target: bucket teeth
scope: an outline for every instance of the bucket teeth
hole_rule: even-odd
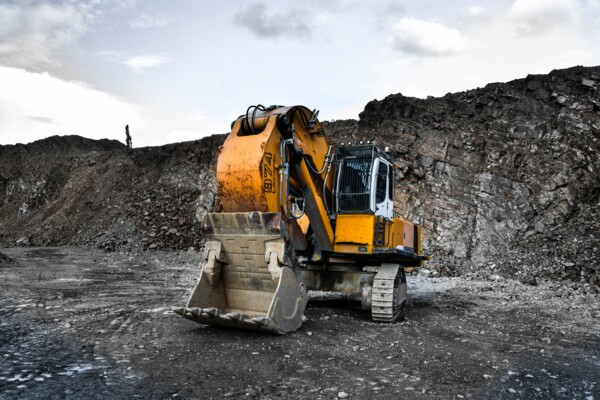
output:
[[[262,317],[256,317],[252,318],[252,322],[253,320],[257,325],[262,326],[264,326],[268,324],[269,320],[267,317]]]
[[[274,323],[270,318],[262,316],[258,316],[260,317],[255,317],[250,320],[255,323],[258,326],[265,330],[273,331],[277,331],[276,327]]]
[[[185,312],[185,308],[183,307],[171,307],[171,311],[182,316],[184,316]]]
[[[171,311],[192,320],[200,320],[209,318],[212,319],[219,317],[221,313],[219,309],[211,307],[210,308],[190,307],[191,308],[183,307],[171,307]],[[230,313],[223,316],[224,317],[230,314],[232,315],[226,319],[238,321],[240,318],[236,314],[242,315],[237,313]],[[243,321],[243,315],[241,318]]]
[[[208,317],[213,318],[217,317],[221,314],[220,313],[219,309],[211,307],[212,308],[205,308],[203,309],[203,313],[207,314]]]
[[[238,312],[231,312],[221,316],[221,318],[230,320],[236,322],[243,322],[244,318],[243,314],[242,314]]]
[[[192,315],[196,318],[198,318],[200,317],[202,313],[202,309],[200,308],[192,308],[191,311]]]

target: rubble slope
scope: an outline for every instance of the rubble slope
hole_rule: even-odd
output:
[[[213,169],[216,153],[225,136],[221,135],[200,140],[155,147],[129,149],[120,142],[104,140],[97,141],[75,136],[52,137],[25,145],[0,146],[0,242],[7,246],[17,244],[54,245],[93,245],[110,250],[121,249],[137,250],[150,249],[186,249],[200,246],[199,222],[204,214],[213,204],[215,189]]]

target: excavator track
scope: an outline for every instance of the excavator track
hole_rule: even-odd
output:
[[[393,322],[398,318],[402,306],[406,299],[407,286],[404,268],[397,264],[382,264],[374,278],[373,284],[371,306],[371,312],[372,320],[379,322]]]

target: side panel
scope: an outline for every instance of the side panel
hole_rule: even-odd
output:
[[[414,234],[415,230],[413,224],[401,218],[393,218],[392,231],[392,241],[389,247],[394,247],[401,246],[405,248],[414,249]]]
[[[415,228],[415,237],[416,247],[416,251],[419,256],[422,254],[422,246],[421,231],[421,227],[420,225],[416,225]]]
[[[374,228],[376,217],[373,215],[351,214],[341,214],[336,217],[335,240],[334,251],[337,253],[373,253],[374,232]]]
[[[374,250],[389,249],[396,249],[399,245],[402,250],[418,252],[420,255],[420,240],[415,241],[415,234],[420,235],[420,228],[415,229],[415,225],[401,218],[392,218],[392,224],[386,224],[386,230],[385,234],[386,242],[386,246],[375,246],[374,229],[377,216],[368,214],[341,214],[337,216],[335,232],[335,244],[334,249],[335,253],[373,254]]]
[[[404,220],[397,218],[393,218],[393,223],[391,229],[392,232],[391,237],[390,247],[395,247],[402,244],[403,242],[405,226],[406,222]]]
[[[411,248],[415,251],[414,247],[414,224],[407,222],[405,222],[404,227],[404,235],[403,246]]]

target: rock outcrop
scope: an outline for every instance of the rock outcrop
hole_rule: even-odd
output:
[[[397,199],[402,215],[423,224],[428,241],[428,249],[446,272],[451,273],[484,267],[501,272],[525,277],[542,271],[589,281],[598,272],[599,242],[598,205],[600,190],[600,67],[575,67],[542,75],[533,75],[507,83],[494,83],[481,88],[438,98],[416,99],[397,94],[368,103],[357,122],[345,121],[329,124],[338,141],[375,139],[396,157],[399,171]]]
[[[396,94],[367,104],[358,121],[348,120],[324,123],[333,143],[374,139],[397,159],[397,202],[402,215],[423,225],[426,251],[435,257],[429,265],[440,274],[480,273],[508,275],[520,278],[524,283],[535,284],[538,278],[566,279],[591,292],[600,287],[600,214],[600,156],[600,67],[576,67],[503,83],[436,98],[418,99]],[[221,135],[196,141],[151,148],[128,149],[116,141],[96,141],[75,137],[53,137],[26,145],[0,146],[0,243],[4,245],[27,245],[87,244],[109,249],[185,249],[201,245],[199,226],[202,217],[214,204],[215,189],[214,166],[216,154],[225,137]]]

